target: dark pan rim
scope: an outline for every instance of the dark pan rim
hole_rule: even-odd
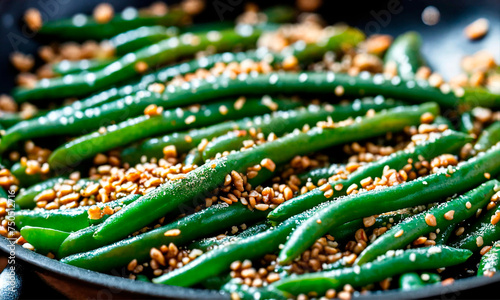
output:
[[[149,283],[150,282],[132,281],[129,279],[92,271],[65,264],[17,245],[15,247],[15,258],[25,262],[40,269],[85,283],[139,295],[179,299],[229,299],[229,295],[216,291],[189,288]],[[364,299],[368,298],[373,299],[417,299],[448,295],[498,282],[500,282],[500,273],[492,277],[473,277],[456,280],[453,284],[445,286],[439,284],[412,291],[404,291],[394,290],[383,292],[376,292],[365,295],[360,295],[357,299]],[[10,252],[10,242],[5,238],[0,238],[0,249],[6,253]]]

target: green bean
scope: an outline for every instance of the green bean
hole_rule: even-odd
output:
[[[261,117],[257,117],[250,121],[243,120],[239,122],[237,129],[247,129],[256,128],[265,135],[273,133],[279,136],[296,129],[300,129],[306,125],[313,126],[318,122],[330,118],[335,122],[344,120],[350,117],[355,117],[363,115],[370,110],[380,111],[380,110],[397,106],[396,102],[390,100],[384,101],[383,98],[378,98],[373,101],[370,98],[363,101],[357,100],[350,104],[338,105],[333,106],[329,105],[322,107],[315,105],[311,105],[307,109],[301,108],[292,111],[278,112]],[[241,135],[239,132],[230,132],[215,138],[207,144],[203,151],[203,160],[215,157],[217,153],[234,150],[241,148],[244,141],[252,138],[250,134]]]
[[[335,238],[335,241],[339,241],[341,242],[353,237],[358,229],[366,227],[364,225],[363,219],[360,219],[352,221],[333,229],[328,233]],[[374,224],[365,229],[370,230],[367,234],[368,237],[370,234],[369,232],[373,229],[387,226],[388,224],[395,225],[412,215],[405,213],[390,213],[388,214],[383,214],[376,217]]]
[[[249,47],[255,44],[260,32],[247,25],[234,29],[217,32],[213,32],[194,34],[185,34],[167,39],[127,54],[104,68],[97,71],[73,75],[69,74],[61,78],[43,79],[37,82],[33,89],[19,88],[14,91],[13,95],[17,102],[23,102],[29,100],[40,100],[40,99],[82,96],[108,87],[121,81],[132,78],[137,75],[136,64],[144,62],[149,69],[159,64],[171,62],[181,57],[189,56],[210,46],[222,51],[230,50],[237,46]]]
[[[419,237],[430,233],[438,229],[443,230],[468,218],[475,214],[477,210],[485,206],[490,200],[496,189],[500,188],[500,183],[496,180],[491,180],[455,199],[448,201],[407,219],[393,227],[368,246],[358,257],[356,264],[360,265],[372,261],[378,256],[389,250],[401,249]],[[451,217],[447,214],[451,212]],[[429,221],[430,217],[434,221]]]
[[[228,122],[216,124],[203,129],[194,129],[187,132],[175,133],[158,138],[147,140],[139,145],[125,149],[122,153],[122,160],[132,163],[138,163],[144,154],[147,158],[154,157],[161,157],[163,148],[168,145],[175,145],[178,152],[183,153],[193,148],[197,145],[204,139],[208,140],[236,129],[247,130],[253,127],[260,127],[265,135],[273,132],[280,134],[299,128],[306,124],[313,125],[318,121],[326,119],[330,115],[334,118],[339,120],[346,119],[350,116],[356,116],[364,114],[368,110],[373,109],[377,111],[386,108],[394,107],[400,103],[389,100],[385,100],[381,97],[377,97],[372,100],[368,99],[356,100],[352,103],[347,105],[334,105],[332,113],[330,105],[322,107],[315,105],[310,105],[306,108],[299,108],[295,110],[285,111],[280,111],[267,115],[241,119],[233,122]]]
[[[218,276],[229,269],[232,262],[239,260],[249,259],[250,260],[259,258],[267,254],[275,252],[281,244],[285,242],[288,235],[297,225],[311,217],[316,209],[312,210],[293,216],[282,223],[263,232],[214,249],[205,253],[192,262],[180,268],[154,279],[152,282],[172,285],[185,286],[190,286],[205,280],[214,276]]]
[[[436,116],[434,120],[433,124],[438,126],[440,125],[444,125],[448,126],[449,129],[453,129],[454,127],[453,123],[448,119],[442,116]]]
[[[408,272],[410,273],[405,273],[400,276],[399,281],[400,289],[404,291],[413,290],[415,290],[423,287],[426,285],[422,280],[418,274],[414,272]]]
[[[103,91],[80,101],[76,101],[70,105],[51,111],[45,116],[41,116],[32,120],[22,122],[7,130],[6,134],[2,138],[0,145],[0,149],[7,149],[17,141],[56,135],[77,135],[85,132],[84,127],[88,130],[96,129],[107,124],[105,119],[95,123],[90,122],[83,124],[79,119],[85,115],[92,116],[96,113],[96,107],[110,101],[133,95],[142,90],[146,90],[151,83],[167,81],[177,76],[194,72],[200,68],[208,68],[219,62],[241,61],[245,59],[251,59],[260,60],[269,53],[266,49],[261,48],[260,50],[235,53],[222,53],[163,68],[153,73],[146,75],[139,81]],[[125,121],[125,117],[117,113],[113,118]],[[179,102],[177,106],[181,106]],[[172,105],[171,108],[177,105]]]
[[[345,165],[343,164],[331,164],[330,166],[322,168],[313,169],[309,171],[299,174],[298,177],[301,181],[302,184],[304,184],[309,181],[310,181],[315,184],[321,179],[327,179],[332,176],[336,174],[341,170],[345,170]]]
[[[159,187],[136,202],[119,211],[106,220],[103,225],[95,234],[95,239],[112,240],[119,239],[161,217],[179,205],[196,197],[202,193],[215,189],[224,182],[225,176],[234,170],[244,172],[249,167],[261,162],[263,158],[268,158],[278,165],[288,161],[296,155],[301,155],[343,143],[401,130],[406,126],[411,126],[420,122],[420,116],[426,112],[437,114],[438,108],[435,103],[427,103],[419,106],[401,107],[391,109],[377,113],[373,116],[368,117],[356,118],[351,124],[330,129],[316,127],[306,132],[296,132],[245,151],[236,152],[224,157],[209,162],[187,174],[185,178]]]
[[[418,69],[425,64],[420,51],[422,42],[419,34],[415,32],[408,32],[398,36],[387,51],[384,58],[385,64],[393,63],[397,64],[398,74],[403,80],[413,80]]]
[[[436,234],[436,239],[434,240],[437,245],[446,245],[453,232],[455,231],[456,225],[455,223],[454,225],[448,226],[448,227],[441,230]]]
[[[500,170],[500,144],[493,147],[482,155],[472,158],[456,167],[394,186],[341,198],[323,205],[319,212],[312,218],[295,230],[281,251],[278,259],[281,264],[288,263],[309,247],[319,238],[333,228],[354,219],[370,216],[375,214],[433,202],[458,193],[466,191],[486,181],[484,173],[490,173],[494,177]]]
[[[221,238],[215,237],[207,238],[194,242],[187,247],[190,249],[199,249],[205,252],[214,248],[226,245],[257,234],[265,231],[272,227],[270,224],[265,222],[261,222],[254,225],[245,230],[238,234],[233,236],[228,236]]]
[[[426,159],[431,159],[441,154],[457,152],[466,142],[471,141],[470,137],[460,133],[449,130],[438,136],[432,136],[429,140],[417,145],[411,150],[400,150],[388,156],[371,163],[365,164],[349,175],[347,179],[335,181],[330,183],[331,187],[334,188],[339,184],[343,185],[339,191],[335,190],[334,195],[342,196],[345,195],[347,188],[353,184],[360,185],[360,181],[368,177],[374,178],[381,175],[386,164],[391,168],[398,170],[407,164],[409,158],[417,162],[420,155]],[[324,196],[324,192],[318,188],[292,199],[280,205],[268,215],[269,220],[280,221],[292,215],[329,200]]]
[[[485,151],[495,144],[500,141],[500,121],[496,121],[485,129],[483,130],[476,143],[474,146],[474,151],[475,149],[478,153],[479,152]]]
[[[32,174],[27,174],[26,171],[27,167],[26,165],[22,166],[20,162],[16,162],[10,169],[10,170],[12,174],[19,182],[19,186],[22,187],[28,187],[36,184],[42,181],[42,176],[40,173]]]
[[[391,251],[382,256],[378,257],[374,262],[366,264],[360,267],[358,266],[325,272],[318,272],[295,276],[291,276],[272,284],[276,288],[296,295],[313,291],[323,295],[328,289],[337,289],[342,288],[345,284],[349,284],[354,287],[359,287],[388,278],[401,273],[419,270],[431,269],[456,265],[464,262],[473,254],[470,251],[443,246],[433,246],[431,247],[405,250]]]
[[[69,19],[64,19],[53,21],[45,22],[39,32],[39,33],[65,39],[83,41],[91,39],[98,40],[109,38],[126,31],[143,26],[163,25],[166,26],[179,25],[183,24],[187,14],[183,11],[179,9],[171,10],[166,14],[159,16],[145,12],[141,12],[133,8],[127,8],[121,13],[116,15],[108,23],[99,23],[89,16],[78,14]]]
[[[58,63],[53,65],[53,70],[56,74],[63,75],[78,73],[82,72],[95,71],[102,69],[108,65],[117,60],[113,58],[97,58],[95,59],[86,59],[75,61],[64,60]]]
[[[21,229],[21,234],[25,240],[32,245],[38,253],[45,254],[52,253],[56,253],[59,247],[64,240],[68,237],[70,233],[58,230],[46,228],[26,226]]]
[[[151,116],[145,115],[129,119],[123,122],[113,125],[108,126],[104,133],[100,130],[80,137],[56,149],[48,159],[49,165],[55,169],[74,165],[87,158],[91,158],[97,154],[125,145],[138,140],[159,134],[180,130],[187,129],[194,126],[204,126],[234,118],[240,118],[246,115],[255,115],[269,112],[275,109],[287,109],[299,106],[300,102],[285,100],[264,98],[246,101],[242,107],[235,107],[233,99],[209,104],[199,107],[189,107],[185,109],[179,108],[165,111],[157,116]]]
[[[470,134],[474,132],[474,119],[471,113],[469,112],[465,112],[460,115],[460,121],[459,123],[460,131],[466,133]]]
[[[111,45],[115,50],[115,54],[118,56],[124,55],[165,39],[179,35],[179,29],[175,27],[153,26],[143,26],[138,28],[121,33],[111,38],[109,41]]]
[[[29,187],[25,189],[21,189],[21,190],[18,194],[15,199],[16,203],[23,209],[30,209],[35,207],[37,203],[33,200],[39,193],[43,191],[54,187],[57,183],[61,183],[67,178],[61,177],[55,177],[39,183]]]
[[[67,209],[43,210],[20,210],[15,212],[15,219],[16,227],[21,229],[26,226],[46,228],[69,232],[80,230],[89,226],[91,221],[88,216],[88,211],[89,207],[77,207],[79,208]],[[101,208],[108,206],[112,208],[127,205],[138,199],[141,195],[129,195],[113,202],[105,203],[97,203],[96,205]]]
[[[477,276],[490,275],[499,271],[500,269],[500,242],[495,242],[492,247],[488,252],[483,255],[480,261],[478,269]]]
[[[468,87],[469,88],[464,88],[464,95],[461,97],[463,105],[463,109],[469,109],[475,107],[491,107],[498,108],[500,105],[500,93],[496,93],[489,90],[485,88],[479,87],[472,88]]]
[[[265,218],[266,211],[251,211],[245,206],[238,203],[232,205],[222,204],[217,204],[193,214],[177,220],[169,224],[138,235],[92,251],[80,253],[65,257],[62,262],[92,270],[101,271],[106,271],[112,268],[126,265],[135,258],[139,261],[143,261],[149,258],[150,248],[155,247],[159,248],[162,245],[167,245],[172,242],[177,246],[181,246],[194,240],[219,231],[224,229],[233,224],[239,224],[242,222],[249,222]],[[83,243],[81,239],[72,239],[71,236],[62,243],[59,253],[60,257],[94,248],[99,242],[95,240],[92,242],[90,238],[88,243]],[[165,232],[175,229],[181,230],[179,235],[165,236]],[[204,230],[199,230],[199,226],[203,226]]]
[[[474,252],[479,252],[483,246],[491,246],[495,242],[500,239],[500,228],[492,221],[495,215],[500,214],[500,208],[491,209],[481,216],[474,222],[470,226],[466,228],[464,232],[458,236],[452,235],[448,244],[452,246],[470,250]]]

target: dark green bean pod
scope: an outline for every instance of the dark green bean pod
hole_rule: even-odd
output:
[[[338,184],[342,184],[342,189],[334,191],[334,196],[341,196],[345,195],[347,188],[353,184],[359,185],[361,180],[368,177],[374,178],[381,175],[385,166],[388,165],[392,168],[398,170],[407,164],[408,158],[417,161],[420,155],[426,159],[431,159],[441,154],[448,153],[453,153],[459,151],[463,145],[472,140],[469,136],[449,130],[443,132],[443,134],[434,136],[421,144],[416,145],[414,149],[398,151],[388,156],[373,162],[365,164],[349,175],[347,179],[335,181],[330,183],[332,189]],[[268,215],[268,218],[273,221],[281,221],[292,215],[313,207],[321,203],[330,200],[324,196],[324,192],[317,188],[305,194],[289,200],[279,206]]]
[[[310,219],[297,228],[290,237],[281,251],[278,260],[282,265],[291,261],[310,246],[319,238],[334,228],[349,221],[375,214],[434,202],[457,193],[465,192],[485,181],[485,173],[490,173],[492,177],[500,172],[500,144],[493,147],[482,155],[474,157],[465,162],[461,163],[456,167],[397,185],[378,190],[347,196],[321,205],[321,209]]]
[[[29,187],[21,190],[18,194],[15,199],[16,203],[23,209],[30,209],[35,207],[37,203],[33,200],[39,193],[43,191],[54,187],[57,183],[61,183],[67,178],[61,177],[55,177],[57,178],[52,178]]]
[[[207,144],[203,151],[200,151],[202,159],[205,161],[208,159],[216,157],[217,154],[221,154],[225,151],[239,150],[243,146],[243,142],[253,138],[246,132],[237,131],[232,131],[222,135],[215,138]]]
[[[198,165],[198,166],[203,164],[203,160],[201,152],[196,147],[192,149],[186,154],[184,161],[185,166],[186,165]]]
[[[40,116],[45,114],[45,111],[39,109],[36,113],[32,114],[25,114],[21,112],[0,112],[0,125],[4,128],[2,129],[7,129],[15,125],[20,122],[33,118]]]
[[[367,231],[367,236],[369,236],[373,229],[381,227],[386,227],[388,224],[395,225],[399,223],[403,220],[407,218],[411,217],[411,214],[405,213],[390,213],[377,216],[374,224],[368,227],[365,227],[362,219],[351,221],[334,229],[330,230],[329,234],[335,238],[335,241],[339,241],[341,242],[345,241],[349,238],[353,237],[358,229],[362,228]]]
[[[22,122],[12,128],[8,129],[0,144],[0,149],[7,149],[18,141],[48,136],[63,135],[77,135],[85,132],[84,127],[88,130],[96,129],[100,126],[108,125],[102,121],[97,125],[91,122],[83,124],[78,119],[85,115],[92,116],[96,114],[96,107],[108,102],[135,94],[140,91],[145,90],[151,83],[168,81],[177,76],[195,72],[198,68],[210,68],[218,62],[222,62],[241,61],[245,59],[261,60],[269,53],[266,49],[262,48],[260,50],[234,53],[227,52],[213,55],[168,67],[163,68],[153,73],[144,76],[138,81],[118,87],[109,89],[84,99],[58,109],[52,110],[45,116],[41,116],[32,120]],[[126,119],[118,114],[120,120]],[[179,103],[178,106],[183,105]]]
[[[405,250],[391,251],[382,256],[378,257],[374,262],[366,264],[360,267],[358,266],[325,272],[318,272],[295,276],[291,276],[272,284],[276,288],[296,295],[313,291],[323,295],[329,289],[334,289],[338,290],[346,284],[349,284],[354,287],[359,287],[385,279],[402,273],[419,270],[434,269],[456,265],[464,262],[472,255],[471,251],[453,248],[445,246],[433,246],[431,247]]]
[[[45,210],[20,210],[15,212],[15,221],[17,229],[21,229],[26,226],[46,228],[69,232],[80,230],[89,226],[91,222],[88,216],[88,211],[89,207],[77,207],[79,208],[67,209]],[[138,199],[141,195],[130,195],[112,202],[95,204],[99,207],[102,208],[106,206],[113,208],[127,205]]]
[[[19,186],[22,187],[28,187],[36,184],[42,181],[43,179],[41,174],[39,173],[33,174],[31,175],[26,173],[26,166],[21,165],[21,164],[22,163],[18,162],[14,164],[13,164],[10,170],[12,174],[19,182]]]
[[[500,108],[500,93],[496,93],[486,88],[480,87],[470,88],[472,87],[464,88],[464,93],[461,97],[462,101],[462,109],[469,109],[475,107],[485,107]]]
[[[33,246],[34,246],[36,251],[41,254],[56,253],[59,248],[61,244],[71,233],[63,231],[47,228],[26,226],[21,229],[21,236]]]
[[[434,232],[437,228],[443,230],[468,218],[475,214],[477,210],[483,207],[489,202],[492,195],[496,193],[494,190],[500,188],[500,183],[496,180],[491,180],[472,190],[463,195],[434,207],[405,220],[392,228],[369,245],[357,258],[356,264],[361,265],[376,259],[376,257],[390,250],[402,249],[419,237]],[[431,216],[437,225],[429,224],[428,218]],[[451,212],[451,219],[446,214]]]
[[[449,129],[453,129],[454,127],[453,123],[448,119],[446,117],[440,116],[436,116],[433,123],[435,125],[444,125],[448,126]]]
[[[178,152],[183,153],[195,147],[204,139],[210,140],[215,137],[220,136],[232,130],[247,130],[253,127],[261,129],[263,133],[267,135],[273,132],[279,135],[297,128],[302,128],[303,125],[308,124],[312,126],[317,122],[326,119],[329,115],[336,120],[341,120],[365,114],[368,110],[373,109],[377,111],[387,108],[394,107],[400,103],[390,100],[385,100],[381,97],[376,97],[372,100],[370,99],[356,100],[349,104],[345,105],[334,105],[331,112],[331,106],[324,106],[310,105],[306,108],[299,108],[295,110],[285,111],[278,111],[271,114],[252,118],[246,118],[232,122],[221,123],[200,129],[194,129],[190,131],[181,133],[175,133],[161,137],[147,140],[139,145],[125,149],[122,153],[122,159],[127,162],[138,163],[144,154],[147,158],[156,157],[161,157],[163,148],[168,145],[175,145]]]
[[[214,237],[201,239],[201,240],[194,242],[187,247],[190,249],[199,249],[205,252],[214,248],[238,241],[244,238],[250,237],[262,232],[266,231],[273,226],[266,222],[261,222],[254,225],[245,230],[238,234],[233,236],[227,236],[223,238]]]
[[[495,273],[499,271],[500,269],[500,242],[495,242],[492,247],[488,252],[483,255],[480,261],[478,269],[477,276],[490,275]]]
[[[115,49],[115,53],[118,57],[126,54],[132,52],[160,41],[172,37],[179,35],[179,29],[176,27],[152,26],[143,26],[136,29],[121,33],[109,39],[111,46]]]
[[[116,15],[108,23],[99,23],[91,16],[87,16],[82,14],[78,14],[69,19],[64,19],[45,22],[39,31],[39,33],[52,36],[63,39],[82,41],[89,40],[98,40],[110,38],[123,32],[143,26],[161,25],[165,26],[182,25],[187,15],[185,12],[179,9],[170,10],[167,14],[161,15],[156,15],[145,12],[141,12],[134,8],[126,8],[124,11]]]
[[[88,252],[78,253],[87,249],[92,249],[100,242],[88,240],[92,244],[83,243],[81,239],[72,239],[71,236],[62,243],[59,254],[62,258],[68,254],[79,253],[63,258],[62,262],[92,270],[101,271],[106,271],[116,267],[120,267],[128,264],[131,260],[136,259],[139,261],[143,261],[149,258],[150,248],[155,247],[159,248],[162,245],[173,243],[177,246],[182,246],[194,240],[217,232],[226,228],[232,224],[240,224],[243,222],[250,222],[264,218],[266,213],[262,211],[252,211],[239,203],[231,205],[223,204],[217,204],[193,214],[177,220],[169,224],[107,246],[99,245],[100,246],[105,246]],[[179,235],[165,236],[165,232],[175,229],[181,230]],[[203,226],[204,230],[199,230],[199,226]]]
[[[472,112],[463,112],[460,116],[460,120],[459,125],[460,131],[466,133],[470,134],[474,132],[474,118],[471,113]]]
[[[239,26],[234,29],[217,32],[206,32],[195,34],[186,33],[178,37],[173,37],[129,53],[102,69],[97,71],[73,75],[69,74],[60,78],[44,79],[37,82],[33,89],[19,88],[13,91],[13,95],[17,102],[23,102],[29,100],[38,100],[51,98],[76,97],[98,91],[123,81],[137,76],[136,63],[145,63],[146,67],[151,68],[157,65],[175,61],[181,57],[189,57],[209,46],[221,51],[227,51],[239,46],[246,48],[254,46],[261,32],[249,26]]]
[[[500,121],[496,121],[485,129],[483,130],[476,143],[474,146],[474,150],[481,152],[485,151],[497,143],[500,142]]]
[[[414,272],[408,272],[410,273],[405,273],[401,275],[399,279],[399,283],[400,289],[404,291],[420,289],[426,285],[421,278],[420,275]]]
[[[56,74],[63,75],[78,73],[83,72],[96,71],[102,69],[108,65],[117,60],[114,58],[98,58],[94,59],[86,59],[75,61],[64,60],[60,62],[53,65],[53,70]]]
[[[398,75],[404,80],[409,80],[414,79],[417,69],[426,64],[425,63],[420,51],[422,42],[420,35],[416,32],[407,32],[397,37],[385,54],[384,61],[386,65],[390,63],[396,63],[398,71]]]
[[[311,170],[298,175],[298,177],[301,181],[301,184],[305,184],[306,182],[310,181],[315,184],[321,179],[327,179],[332,176],[336,174],[341,170],[342,170],[346,169],[344,164],[331,164],[330,166],[322,168],[313,169]]]
[[[32,135],[31,131],[38,131],[36,137],[52,135],[56,132],[60,134],[73,133],[77,130],[81,132],[87,130],[96,129],[113,121],[120,122],[128,118],[140,115],[148,105],[153,104],[167,108],[177,107],[197,103],[202,103],[216,98],[236,96],[244,94],[258,94],[262,95],[262,91],[272,94],[285,92],[290,93],[324,93],[333,95],[336,87],[343,86],[344,90],[344,97],[374,96],[382,94],[389,98],[393,98],[417,102],[430,101],[435,101],[444,106],[456,107],[458,99],[451,93],[444,94],[438,89],[431,87],[426,83],[391,81],[385,80],[383,76],[371,76],[367,73],[354,77],[346,74],[302,72],[304,73],[271,73],[260,75],[244,75],[234,79],[225,76],[221,76],[216,78],[210,77],[206,80],[193,80],[184,84],[180,87],[169,86],[162,94],[144,91],[132,96],[106,103],[97,108],[91,108],[74,114],[75,116],[65,117],[51,123],[50,132],[47,125],[38,130],[26,124],[19,124],[24,130],[11,128],[3,138],[0,149],[4,151],[15,141],[25,139],[24,134]],[[46,119],[52,117],[48,115]]]
[[[57,169],[68,166],[72,166],[87,158],[93,157],[97,154],[132,143],[141,139],[169,132],[183,130],[194,127],[209,125],[230,119],[243,117],[247,115],[255,115],[267,113],[277,109],[288,109],[300,106],[301,102],[286,100],[265,98],[259,99],[254,99],[247,101],[240,107],[234,107],[234,99],[209,104],[198,107],[179,108],[165,111],[156,116],[145,115],[129,119],[121,123],[108,126],[104,133],[100,130],[80,137],[54,150],[48,160],[51,167]]]
[[[466,228],[464,232],[458,236],[452,235],[448,243],[451,246],[470,250],[474,252],[478,252],[485,246],[491,246],[495,242],[500,239],[500,226],[497,224],[492,224],[492,219],[496,214],[500,214],[500,208],[497,207],[489,210]],[[497,189],[498,192],[500,189]]]
[[[448,227],[441,230],[440,228],[439,233],[436,233],[436,239],[434,240],[437,245],[446,245],[449,239],[454,232],[456,227],[456,224],[449,226]]]
[[[436,115],[439,109],[435,103],[427,103],[419,106],[401,107],[390,109],[377,113],[373,116],[356,118],[351,124],[342,127],[328,128],[315,127],[307,132],[295,132],[271,142],[265,143],[248,150],[236,152],[222,158],[207,162],[202,166],[186,174],[185,178],[160,186],[133,204],[119,211],[106,220],[103,225],[95,234],[95,238],[110,242],[117,240],[161,217],[178,206],[220,186],[224,181],[226,175],[233,171],[243,172],[249,167],[260,163],[263,158],[268,158],[278,165],[288,161],[297,155],[301,155],[348,142],[376,136],[383,134],[402,130],[407,126],[418,124],[423,113],[428,112]]]

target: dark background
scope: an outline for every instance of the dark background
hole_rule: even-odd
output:
[[[482,49],[487,49],[495,55],[496,61],[500,61],[500,0],[447,0],[427,0],[353,1],[325,1],[319,12],[329,24],[344,22],[357,27],[370,34],[385,33],[396,35],[409,30],[418,31],[423,37],[423,52],[430,66],[448,79],[460,72],[459,61],[465,55],[472,54]],[[41,37],[28,31],[22,22],[22,17],[26,9],[33,7],[39,8],[45,20],[69,17],[77,13],[91,14],[94,7],[102,1],[98,0],[0,0],[0,93],[8,93],[13,86],[16,72],[9,62],[8,55],[14,51],[34,54],[39,44],[46,42]],[[205,12],[197,18],[195,22],[226,20],[234,19],[243,11],[246,1],[238,0],[208,0]],[[42,283],[38,277],[27,269],[22,295],[24,299],[59,299],[61,295]],[[490,22],[490,30],[486,37],[478,41],[470,42],[463,34],[463,28],[479,17],[486,17]],[[462,299],[487,298],[498,298],[498,292],[493,285],[470,291],[455,296]],[[440,22],[433,26],[425,25],[421,19],[422,10],[430,5],[434,6],[441,12]],[[108,0],[118,12],[128,6],[142,7],[156,1],[148,0]],[[267,7],[277,3],[291,4],[295,1],[271,1],[251,1],[262,7]],[[229,5],[227,10],[221,12],[220,3]],[[165,1],[171,3],[177,1]]]

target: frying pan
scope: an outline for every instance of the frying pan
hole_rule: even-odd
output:
[[[356,1],[325,1],[319,12],[327,22],[331,24],[341,21],[360,28],[369,34],[386,33],[394,36],[409,30],[419,31],[423,38],[423,53],[431,67],[448,79],[459,73],[460,58],[485,48],[495,56],[496,61],[500,61],[500,1],[495,0],[455,1],[436,0],[410,1],[412,0]],[[121,275],[120,271],[112,275],[95,272],[67,265],[25,249],[17,245],[14,248],[17,273],[11,278],[6,269],[0,276],[0,299],[14,299],[18,297],[20,288],[16,289],[17,293],[8,291],[6,281],[10,280],[19,287],[30,283],[22,281],[22,269],[26,272],[35,272],[45,281],[68,297],[76,299],[134,299],[157,298],[180,299],[229,299],[229,295],[213,291],[168,286],[130,280],[113,275]],[[27,53],[35,53],[42,37],[25,35],[22,29],[21,17],[27,8],[36,7],[43,10],[48,18],[53,19],[72,16],[77,13],[90,13],[100,0],[73,1],[69,0],[52,0],[12,1],[0,0],[0,58],[0,93],[8,93],[14,84],[15,71],[8,62],[8,54],[15,50]],[[377,292],[366,295],[359,295],[359,299],[455,299],[498,298],[498,290],[494,288],[500,281],[500,273],[492,277],[475,277],[460,279],[447,286],[437,285],[414,291],[401,292],[397,291]],[[243,0],[207,0],[207,9],[196,22],[233,20],[244,8],[245,4]],[[463,28],[471,22],[482,16],[490,20],[490,30],[486,37],[478,41],[472,42],[468,41],[463,34]],[[440,22],[433,26],[422,23],[422,11],[432,4],[440,13]],[[127,6],[147,6],[153,0],[108,0],[118,11]],[[13,248],[7,239],[0,237],[0,250],[8,254]],[[265,7],[278,3],[287,3],[291,1],[251,1]],[[224,12],[217,8],[220,3],[228,4]]]

